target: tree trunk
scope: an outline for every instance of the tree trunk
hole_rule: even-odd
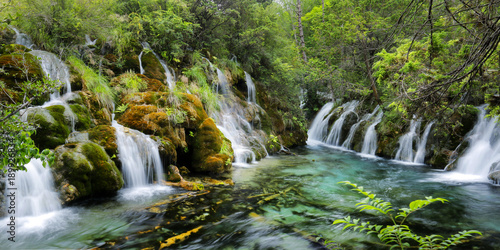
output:
[[[307,62],[307,58],[305,50],[305,45],[303,28],[301,19],[302,15],[302,11],[301,2],[300,0],[297,0],[297,13],[298,25],[300,41],[300,45],[302,49],[303,57],[304,61]]]

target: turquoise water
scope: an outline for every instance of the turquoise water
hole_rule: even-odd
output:
[[[384,249],[376,238],[349,231],[342,231],[342,225],[332,225],[333,221],[349,215],[377,223],[385,223],[381,217],[355,210],[353,206],[363,198],[337,182],[347,180],[363,186],[398,208],[416,199],[422,199],[426,196],[441,197],[450,201],[445,204],[433,204],[411,216],[409,220],[410,227],[420,234],[433,234],[449,235],[465,229],[475,229],[484,232],[484,237],[470,241],[458,249],[500,249],[500,187],[486,183],[465,181],[455,178],[452,174],[421,165],[409,165],[377,158],[366,158],[354,153],[323,146],[308,146],[293,150],[297,156],[276,156],[263,159],[259,164],[236,168],[233,173],[234,186],[207,187],[208,192],[187,192],[173,187],[151,192],[151,187],[146,190],[123,192],[117,197],[107,201],[97,200],[63,209],[54,216],[38,223],[42,226],[20,228],[18,232],[20,241],[12,244],[2,237],[0,244],[12,248],[89,248],[93,247],[139,249],[150,247],[157,248],[168,239],[199,227],[198,231],[182,242],[170,247],[176,249],[322,249],[316,240],[335,241],[338,246],[347,249]],[[144,209],[158,201],[166,201],[155,212]]]

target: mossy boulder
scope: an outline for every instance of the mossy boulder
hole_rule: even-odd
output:
[[[116,141],[116,135],[115,137],[116,130],[114,127],[106,125],[100,125],[88,130],[88,134],[89,140],[99,145],[105,149],[106,153],[110,156],[115,156],[119,153],[117,152],[118,148]]]
[[[36,132],[31,136],[34,141],[36,146],[41,150],[49,148],[49,149],[53,149],[60,145],[64,144],[66,139],[71,131],[70,127],[65,119],[64,114],[65,107],[60,105],[45,108],[39,107],[31,108],[27,110],[27,118],[29,122],[33,123],[38,126]]]
[[[195,172],[220,174],[231,169],[232,165],[232,150],[228,141],[224,141],[224,137],[211,118],[207,118],[200,126],[190,141],[192,141],[192,164],[191,169]],[[225,148],[222,147],[226,144]]]
[[[143,68],[144,70],[144,75],[149,78],[158,80],[161,82],[165,82],[166,80],[166,73],[162,66],[160,62],[152,52],[144,52],[141,59]]]
[[[102,107],[97,98],[96,95],[89,91],[79,91],[78,93],[82,100],[84,105],[88,110],[90,114],[90,120],[93,125],[111,125],[112,114],[112,110],[106,107]]]
[[[11,98],[15,101],[21,103],[24,99],[25,95],[24,88],[33,81],[41,80],[44,75],[43,71],[36,57],[28,53],[21,53],[0,55],[0,67],[5,72],[0,75],[0,81],[5,83],[4,91],[0,91],[0,102],[11,102]],[[32,104],[42,104],[47,98],[47,96],[43,96],[36,99]]]
[[[62,197],[63,200],[70,201],[90,197],[96,197],[114,195],[124,184],[121,174],[113,162],[102,147],[92,142],[76,143],[63,145],[56,148],[55,153],[56,160],[52,168],[55,174],[55,181],[61,190],[67,190],[69,186],[72,192],[66,192],[71,197]]]
[[[32,51],[28,48],[23,45],[15,44],[3,44],[5,45],[0,45],[0,54],[21,54]]]
[[[0,44],[10,44],[15,42],[16,32],[13,30],[9,27],[4,26],[0,26]]]

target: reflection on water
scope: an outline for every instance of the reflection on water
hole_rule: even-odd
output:
[[[472,241],[458,249],[468,249],[477,245],[481,249],[500,249],[500,218],[498,210],[500,203],[500,187],[483,182],[465,181],[451,177],[449,172],[437,171],[422,165],[406,165],[378,158],[367,158],[348,151],[341,151],[317,145],[295,149],[296,156],[276,156],[263,159],[257,166],[235,168],[233,173],[234,187],[229,186],[207,187],[208,191],[200,192],[191,192],[160,186],[151,186],[143,190],[122,190],[116,198],[110,201],[94,201],[61,210],[52,223],[41,222],[49,227],[44,229],[36,227],[24,230],[19,227],[19,239],[23,241],[20,245],[7,245],[13,248],[88,248],[96,247],[113,248],[133,248],[158,247],[169,239],[201,226],[199,231],[190,235],[182,243],[172,246],[178,249],[317,249],[321,245],[314,242],[318,239],[331,240],[349,249],[376,249],[380,247],[376,238],[349,231],[342,231],[342,225],[331,225],[334,220],[350,215],[378,223],[385,223],[380,217],[357,212],[353,206],[363,198],[336,182],[347,180],[363,186],[385,200],[392,202],[397,209],[416,199],[422,199],[427,196],[441,197],[450,201],[446,204],[433,204],[410,217],[411,228],[420,234],[438,234],[447,235],[466,229],[478,229],[486,235],[481,239]],[[7,237],[1,237],[0,244],[5,247]]]

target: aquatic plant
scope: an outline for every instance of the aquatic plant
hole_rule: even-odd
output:
[[[343,229],[344,230],[351,228],[367,234],[376,234],[381,242],[391,247],[391,249],[399,247],[401,249],[410,248],[413,241],[418,243],[420,249],[443,249],[463,243],[462,240],[475,234],[482,235],[482,233],[476,230],[465,230],[452,235],[446,239],[442,236],[437,234],[421,236],[414,233],[405,222],[410,215],[419,210],[435,202],[448,202],[447,199],[428,197],[424,200],[416,200],[411,202],[408,208],[402,208],[396,213],[391,203],[375,197],[376,195],[364,190],[363,187],[348,181],[342,181],[341,183],[351,186],[353,190],[367,197],[363,200],[355,205],[360,211],[371,210],[389,217],[393,225],[379,225],[368,222],[360,222],[360,219],[353,219],[349,216],[342,219],[335,220],[332,224],[346,224]]]

